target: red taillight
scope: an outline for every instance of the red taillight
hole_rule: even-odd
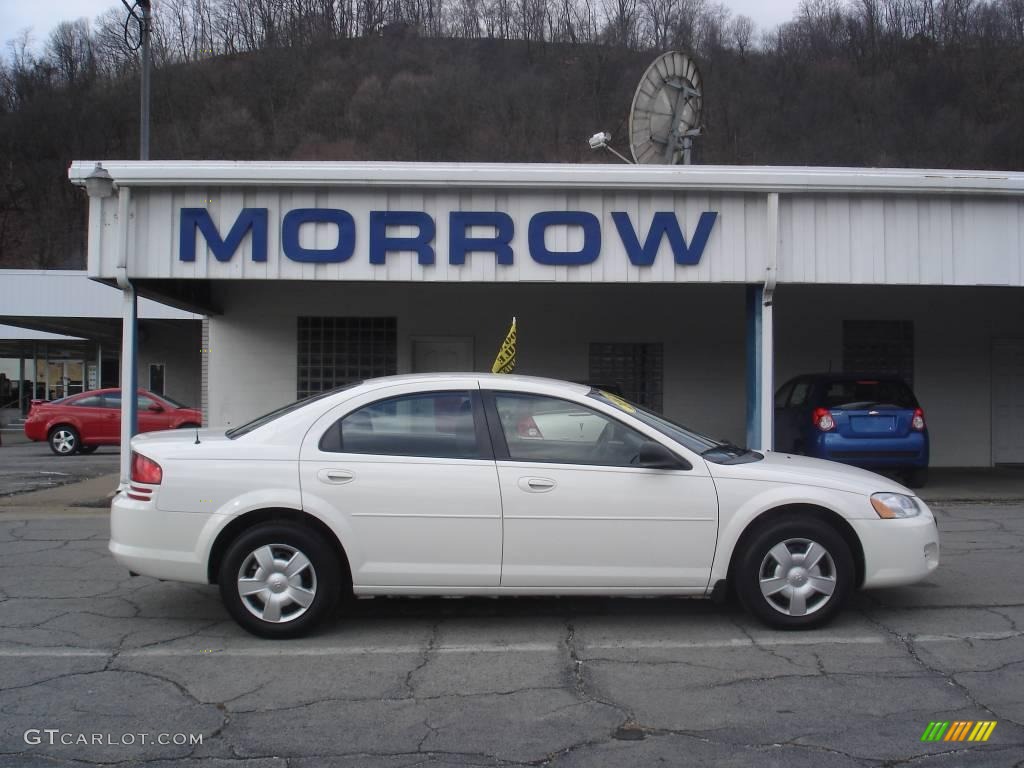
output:
[[[926,428],[923,411],[921,408],[916,408],[912,418],[912,428],[918,431],[922,431]]]
[[[162,480],[162,469],[159,464],[149,458],[132,451],[131,472],[131,481],[144,483],[154,485],[160,484]]]
[[[528,416],[521,419],[517,425],[517,433],[519,437],[530,438],[542,438],[543,436],[532,416]]]
[[[813,413],[813,422],[818,429],[824,432],[830,431],[835,428],[835,423],[832,414],[826,408],[816,408]]]

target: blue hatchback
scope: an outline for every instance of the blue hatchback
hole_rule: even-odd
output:
[[[906,483],[912,487],[922,487],[926,481],[929,458],[929,436],[922,409],[909,386],[898,377],[855,374],[828,373],[799,376],[785,383],[777,392],[775,398],[775,450],[801,454],[877,470],[892,470],[901,473]]]

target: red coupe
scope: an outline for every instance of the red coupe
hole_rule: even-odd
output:
[[[121,389],[105,389],[90,391],[53,401],[33,400],[24,427],[25,436],[34,441],[47,441],[55,455],[66,456],[77,452],[92,453],[99,445],[120,445]],[[138,433],[198,426],[202,423],[200,411],[185,406],[165,396],[159,396],[142,389],[138,391]]]

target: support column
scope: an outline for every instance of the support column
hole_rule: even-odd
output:
[[[763,423],[762,415],[763,361],[762,327],[763,315],[763,285],[746,285],[746,443],[749,448],[760,449],[763,443],[761,438]]]
[[[763,451],[772,451],[774,444],[774,373],[773,310],[779,231],[779,193],[769,193],[767,199],[766,271],[763,285],[747,285],[746,306],[747,330],[746,334],[747,410],[747,446]]]
[[[127,265],[129,232],[130,188],[122,188],[119,193],[118,208],[119,244],[118,283],[122,290],[122,341],[120,386],[121,392],[120,477],[121,486],[126,487],[130,481],[131,449],[131,439],[137,432],[137,296],[134,288],[127,278]]]
[[[19,349],[19,370],[18,393],[18,401],[19,415],[25,416],[25,365],[24,348]]]

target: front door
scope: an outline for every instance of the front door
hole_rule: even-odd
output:
[[[504,537],[501,585],[515,587],[603,588],[653,587],[706,589],[717,539],[717,493],[704,462],[687,469],[651,469],[635,466],[639,448],[648,438],[624,423],[584,406],[552,397],[496,392],[489,418],[499,421],[508,453],[497,460],[503,507]]]
[[[300,475],[304,507],[327,509],[341,527],[350,530],[353,547],[349,553],[354,586],[453,587],[493,587],[499,584],[501,552],[501,507],[493,458],[486,434],[478,388],[402,394],[368,403],[337,419],[330,418],[308,433],[301,450]]]

